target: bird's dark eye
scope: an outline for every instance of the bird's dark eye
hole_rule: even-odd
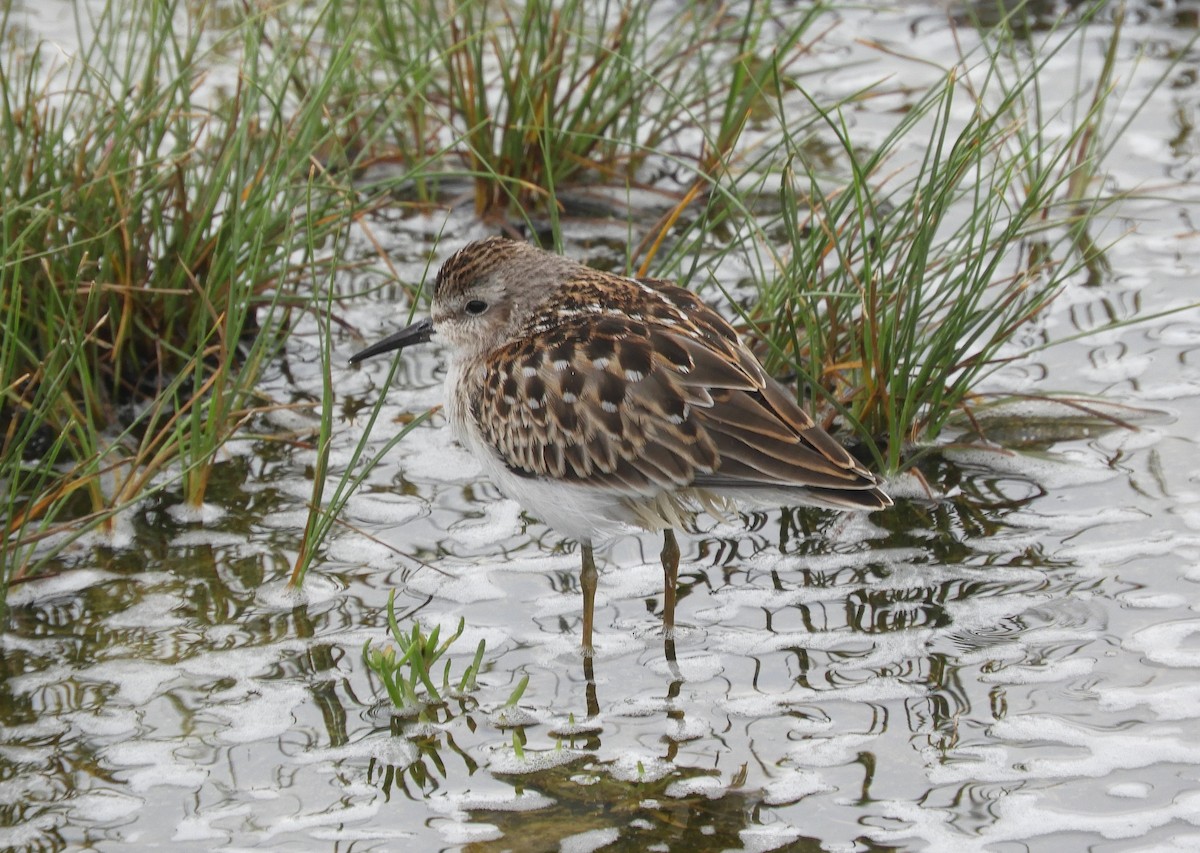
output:
[[[481,300],[471,300],[466,303],[465,309],[468,314],[475,315],[479,315],[486,311],[488,306],[486,302]]]

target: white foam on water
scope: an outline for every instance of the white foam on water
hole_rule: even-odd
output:
[[[665,788],[664,795],[673,798],[682,798],[697,795],[701,795],[711,800],[718,799],[728,791],[728,785],[721,778],[714,776],[698,776],[690,778],[673,781]]]
[[[1129,782],[1125,783],[1118,783],[1111,785],[1106,789],[1106,793],[1110,796],[1127,799],[1145,799],[1152,793],[1153,787],[1151,784],[1142,782]]]
[[[1153,337],[1160,342],[1168,345],[1192,348],[1200,343],[1200,326],[1193,322],[1185,322],[1173,321],[1161,326],[1153,331]]]
[[[98,738],[114,738],[120,735],[134,735],[139,731],[140,722],[138,718],[139,708],[101,708],[94,711],[86,710],[70,715],[71,725],[77,728],[80,733],[91,735]]]
[[[215,549],[244,547],[247,541],[245,535],[218,529],[194,528],[173,535],[171,539],[172,548],[201,547],[207,547]]]
[[[551,719],[551,712],[546,709],[532,709],[515,706],[502,705],[488,714],[488,719],[491,724],[500,729],[533,726],[548,723]]]
[[[1058,554],[1079,564],[1081,569],[1096,568],[1102,571],[1111,571],[1111,567],[1128,561],[1173,554],[1183,549],[1189,549],[1200,546],[1200,537],[1174,533],[1167,535],[1132,537],[1126,541],[1109,541],[1080,545],[1064,543]]]
[[[1143,424],[1135,430],[1119,429],[1097,437],[1095,441],[1096,445],[1105,449],[1106,453],[1111,454],[1115,451],[1122,451],[1127,455],[1131,455],[1138,451],[1152,448],[1159,444],[1163,438],[1169,434],[1166,430],[1156,426]]]
[[[0,804],[8,806],[19,806],[34,802],[44,802],[52,800],[58,793],[55,784],[43,777],[30,773],[21,773],[0,782]],[[40,755],[34,756],[34,763],[43,764],[54,760],[53,749],[45,748]],[[0,754],[4,751],[0,746]]]
[[[197,506],[185,502],[172,505],[165,511],[176,523],[183,524],[208,525],[219,522],[227,516],[227,510],[223,507],[215,504],[204,502]]]
[[[931,484],[910,472],[891,475],[884,484],[885,492],[895,499],[910,499],[922,501],[928,501],[930,497]],[[956,488],[949,494],[942,493],[934,489],[933,495],[934,499],[949,497],[960,491]]]
[[[714,606],[708,607],[703,607],[693,610],[692,614],[696,620],[712,625],[716,625],[731,622],[737,617],[743,606],[742,602],[726,595],[726,600]],[[713,595],[723,594],[726,590],[717,590]]]
[[[128,549],[134,544],[136,533],[133,520],[136,513],[140,512],[143,502],[139,501],[110,517],[108,526],[101,524],[86,532],[72,543],[72,549],[87,550],[97,546],[107,547],[119,551]]]
[[[592,716],[576,717],[571,713],[564,716],[557,716],[549,721],[549,730],[552,735],[568,739],[574,737],[591,734],[598,734],[604,732],[604,721],[601,715]]]
[[[457,562],[446,559],[439,559],[434,567],[426,567],[410,576],[406,585],[411,591],[434,596],[441,601],[448,601],[463,605],[505,599],[507,595],[504,589],[493,580],[492,570],[482,565]]]
[[[530,790],[517,791],[507,788],[499,792],[462,791],[428,798],[427,802],[430,810],[453,821],[464,823],[469,820],[469,811],[486,811],[523,812],[540,810],[553,805],[555,801],[539,792]],[[443,828],[439,823],[439,832]]]
[[[526,747],[522,755],[518,756],[512,746],[512,741],[490,745],[483,750],[488,756],[487,767],[491,773],[505,775],[516,775],[537,774],[553,768],[567,765],[584,757],[587,753],[565,747],[546,750],[532,750]]]
[[[12,633],[0,633],[0,650],[25,652],[42,657],[51,658],[58,656],[58,651],[63,648],[63,640],[53,637],[33,637]]]
[[[191,815],[183,818],[179,821],[171,838],[172,843],[200,842],[207,841],[229,840],[229,832],[212,827],[212,815]],[[250,811],[249,806],[245,806],[242,813],[247,815]]]
[[[161,692],[162,686],[178,678],[180,673],[176,667],[142,659],[114,659],[77,671],[76,677],[87,680],[115,685],[119,696],[133,708],[140,708]]]
[[[6,598],[7,606],[11,608],[27,606],[48,601],[75,593],[112,580],[119,580],[121,576],[111,572],[95,569],[80,568],[67,571],[55,575],[16,584],[9,588]]]
[[[610,713],[610,717],[621,717],[631,719],[658,717],[666,714],[675,707],[675,703],[663,695],[649,694],[625,697],[618,706],[613,707]],[[606,680],[604,684],[609,684]]]
[[[701,653],[678,658],[674,665],[664,657],[652,659],[647,665],[648,670],[658,675],[667,675],[680,678],[686,683],[697,684],[709,681],[721,675],[724,670],[724,665],[719,655]]]
[[[259,517],[256,521],[256,526],[263,529],[287,530],[300,531],[305,529],[309,513],[306,509],[280,509]],[[312,495],[301,495],[301,500],[307,500]]]
[[[310,812],[294,815],[287,815],[275,817],[267,822],[262,837],[266,840],[283,833],[300,832],[311,832],[316,829],[325,828],[341,829],[342,825],[369,821],[377,816],[380,810],[385,804],[382,796],[374,796],[364,802],[353,803],[337,808],[331,808],[318,812]]]
[[[1123,348],[1119,351],[1114,348],[1094,348],[1091,354],[1093,361],[1087,365],[1079,365],[1079,375],[1085,379],[1104,384],[1117,383],[1137,379],[1146,373],[1153,365],[1155,360],[1153,355],[1133,354]]]
[[[856,842],[848,841],[826,840],[821,842],[820,849],[826,853],[860,853],[861,848]]]
[[[726,617],[710,618],[710,624],[718,625],[726,621],[735,625],[740,610],[776,610],[801,604],[839,601],[845,594],[838,591],[820,587],[801,587],[790,590],[780,590],[755,586],[736,587],[728,586],[716,590],[709,594],[710,599],[719,602],[719,607],[727,611]],[[777,567],[762,564],[770,561],[753,562],[754,568],[764,571],[769,571]],[[730,629],[730,635],[736,637],[738,632]],[[758,636],[759,631],[749,631],[750,635]]]
[[[1030,611],[1039,606],[1046,606],[1051,600],[1050,594],[1043,592],[1030,592],[1021,596],[1018,603],[1008,596],[997,596],[975,597],[945,604],[946,611],[953,617],[956,635],[981,630],[987,636],[987,645],[993,649],[998,646],[1030,642],[1029,637],[1033,630],[1042,631],[1041,628],[1023,631],[1020,635],[1007,634],[1000,637],[990,636],[994,628],[1019,613]],[[944,635],[936,636],[932,640],[944,640]],[[1001,650],[996,654],[1005,654]]]
[[[777,824],[768,826],[753,826],[739,830],[738,834],[743,846],[744,853],[767,853],[794,842],[802,836],[801,829],[785,824]]]
[[[295,638],[277,640],[270,647],[248,646],[200,653],[180,661],[177,665],[183,671],[198,678],[214,680],[233,679],[239,683],[237,687],[219,694],[219,701],[227,701],[258,689],[263,682],[256,681],[256,677],[269,675],[280,660],[289,654],[307,651],[308,641]],[[208,639],[217,646],[226,637],[237,637],[242,630],[237,624],[211,628]]]
[[[801,736],[810,737],[824,735],[832,731],[835,727],[834,721],[828,717],[803,716],[791,719],[789,723],[789,736],[796,740]]]
[[[902,566],[914,557],[923,556],[923,552],[913,548],[863,548],[847,552],[804,555],[782,553],[772,548],[756,553],[746,559],[746,564],[762,571],[778,570],[789,571],[800,569],[812,572],[833,574],[839,571],[859,569],[882,564],[895,567]],[[819,588],[815,590],[795,589],[783,594],[795,594],[813,591],[826,594],[831,592]],[[843,541],[837,535],[825,538],[826,542]],[[857,544],[857,540],[846,540],[847,545]],[[855,516],[845,514],[842,519],[847,520]]]
[[[315,839],[334,842],[379,841],[398,841],[414,838],[414,833],[400,829],[383,827],[366,829],[328,826],[313,829],[307,834]]]
[[[915,699],[926,695],[926,690],[922,687],[905,683],[897,679],[882,677],[871,677],[861,682],[817,690],[809,688],[793,687],[785,693],[775,695],[731,693],[718,702],[718,706],[730,715],[744,717],[762,717],[777,714],[781,708],[802,705],[826,705],[832,702],[847,702],[855,704],[867,702],[882,703]],[[876,664],[864,664],[873,668]]]
[[[108,822],[120,820],[136,812],[145,806],[144,798],[131,796],[122,792],[110,789],[96,789],[75,794],[70,801],[70,813],[73,820],[92,822]]]
[[[1150,401],[1163,401],[1170,402],[1190,399],[1196,397],[1200,389],[1200,381],[1192,380],[1180,380],[1178,381],[1147,381],[1142,383],[1137,391],[1139,399]]]
[[[797,742],[786,754],[789,761],[800,767],[835,767],[847,764],[855,760],[862,751],[871,749],[878,741],[878,734],[852,734],[834,734],[828,737],[811,737]]]
[[[997,473],[1006,473],[1027,478],[1051,490],[1061,490],[1069,487],[1102,483],[1116,478],[1120,473],[1109,466],[1095,454],[1069,450],[1061,453],[1049,454],[1036,457],[1026,453],[1009,455],[981,450],[961,448],[947,448],[943,455],[951,461],[964,465],[976,465]]]
[[[1192,720],[1200,718],[1200,684],[1177,684],[1167,687],[1148,687],[1117,688],[1098,685],[1094,687],[1101,709],[1116,711],[1129,710],[1138,707],[1146,707],[1160,720],[1168,721],[1179,720]]]
[[[510,631],[509,636],[515,641],[529,644],[535,647],[535,660],[540,664],[549,668],[559,668],[565,664],[573,667],[577,665],[581,649],[581,637],[578,631],[551,635],[536,630],[531,621],[526,632]],[[593,642],[596,658],[602,660],[635,655],[646,648],[645,640],[629,632],[620,630],[618,624],[606,625],[598,617]],[[612,676],[597,671],[597,684],[610,683]],[[578,614],[581,607],[577,604],[569,613]],[[598,593],[597,600],[598,611],[602,606],[602,599]]]
[[[625,566],[617,570],[600,570],[600,584],[611,598],[628,599],[648,598],[662,595],[664,579],[662,566],[657,563]],[[574,571],[579,572],[578,560],[573,567]]]
[[[33,764],[45,760],[49,752],[45,746],[39,746],[12,745],[0,742],[0,756],[14,764]]]
[[[890,823],[901,822],[906,826],[896,828],[864,827],[863,835],[881,844],[896,845],[903,849],[909,846],[903,843],[916,838],[923,842],[922,850],[926,853],[982,853],[987,843],[978,838],[965,835],[950,824],[951,813],[946,810],[927,808],[916,802],[893,800],[875,803],[881,815]]]
[[[365,566],[377,571],[389,571],[410,562],[404,553],[385,543],[360,536],[350,531],[343,531],[325,544],[325,558],[327,562],[351,566]]]
[[[720,709],[729,716],[753,719],[758,718],[767,718],[776,716],[786,704],[786,696],[772,696],[761,694],[734,694],[726,697],[719,702]]]
[[[498,840],[504,837],[502,832],[494,824],[466,822],[465,816],[462,822],[442,820],[436,821],[434,825],[444,840],[449,844],[465,847],[472,844]]]
[[[1062,512],[1046,512],[1030,509],[1017,510],[1005,516],[1005,523],[1010,526],[1034,529],[1040,531],[1063,531],[1074,532],[1091,528],[1127,523],[1145,522],[1145,513],[1134,508],[1116,507],[1104,507],[1094,509],[1086,513]]]
[[[671,775],[676,769],[675,765],[652,753],[631,748],[624,751],[614,759],[607,769],[611,777],[619,781],[635,783],[653,783]]]
[[[365,492],[360,490],[354,493],[347,502],[341,514],[345,518],[360,522],[372,522],[399,526],[415,518],[429,514],[429,503],[423,499],[403,494],[383,492]]]
[[[313,485],[311,480],[300,477],[276,478],[272,484],[274,490],[280,494],[293,498],[298,503],[306,505],[311,501],[313,494]],[[291,510],[282,510],[278,513],[269,513],[267,517],[259,521],[271,527],[280,528],[288,526],[298,530],[303,530],[309,513],[308,508]],[[315,465],[317,455],[313,452],[308,454],[298,452],[297,457],[309,455],[313,458],[309,464]],[[279,522],[278,515],[287,515],[290,521],[290,525],[284,525]],[[303,464],[302,458],[297,458],[294,464],[299,465]]]
[[[307,434],[316,433],[320,428],[320,422],[309,410],[282,406],[269,406],[261,413],[265,422],[284,432]]]
[[[798,647],[810,650],[831,651],[862,650],[864,637],[850,632],[826,631],[815,632],[801,631],[765,634],[760,630],[712,627],[711,631],[715,647],[725,654],[751,656]]]
[[[42,716],[26,724],[14,726],[0,726],[0,744],[10,744],[18,740],[30,741],[50,739],[66,733],[70,727],[64,719],[46,716]]]
[[[24,820],[14,827],[0,827],[0,848],[7,850],[34,849],[40,849],[45,846],[45,836],[53,831],[66,820],[63,816],[55,814],[38,814]]]
[[[1117,596],[1117,600],[1124,606],[1133,609],[1169,609],[1185,607],[1188,603],[1188,599],[1177,593],[1156,593],[1143,590],[1125,592]]]
[[[993,667],[999,664],[1021,664],[1027,661],[1028,653],[1017,636],[994,641],[990,638],[978,649],[960,650],[957,643],[946,642],[947,638],[942,638],[942,642],[931,646],[934,650],[943,648],[953,652],[956,665],[961,669],[984,666]]]
[[[1101,778],[1115,771],[1150,767],[1157,764],[1177,764],[1200,765],[1200,744],[1193,743],[1176,729],[1141,727],[1133,731],[1095,730],[1072,725],[1064,720],[1044,714],[1028,714],[1006,718],[995,723],[989,728],[989,735],[997,741],[1012,742],[992,747],[979,747],[956,750],[956,758],[972,756],[984,759],[980,762],[957,761],[950,764],[938,764],[930,769],[930,778],[937,784],[972,782],[1003,782],[1026,781],[1032,778],[1050,779]],[[1069,757],[1043,758],[1020,746],[1020,742],[1051,743],[1071,748]]]
[[[1191,638],[1200,632],[1200,620],[1182,620],[1148,626],[1137,631],[1123,640],[1122,645],[1126,649],[1142,653],[1149,660],[1168,667],[1191,668],[1200,666],[1200,650],[1188,643]]]
[[[123,609],[104,616],[104,624],[111,628],[128,628],[161,629],[171,628],[186,624],[185,618],[173,611],[181,604],[179,596],[156,593],[148,593],[138,600]]]
[[[488,504],[486,513],[483,519],[470,519],[457,521],[450,526],[448,533],[459,549],[485,553],[494,548],[496,543],[506,540],[522,527],[521,508],[516,502],[506,499],[502,499]]]
[[[712,726],[706,720],[695,717],[689,718],[679,719],[666,719],[664,737],[674,742],[679,743],[695,740],[708,735],[712,732]]]
[[[110,745],[101,750],[101,757],[105,765],[116,770],[118,779],[126,782],[130,791],[135,794],[141,794],[160,786],[167,786],[193,790],[197,789],[208,779],[209,771],[190,760],[177,757],[176,752],[192,749],[181,741],[134,739]]]
[[[973,550],[982,553],[1005,554],[1015,553],[1027,548],[1035,547],[1044,540],[1037,533],[1019,534],[1009,530],[1002,533],[981,536],[963,535],[963,542]],[[1031,570],[1027,569],[1023,571],[1027,578],[1035,573],[1041,573],[1038,569]],[[994,575],[989,569],[988,578],[1003,576],[999,574]],[[1001,570],[1007,574],[1013,570],[1005,568]]]
[[[401,769],[407,768],[415,761],[418,755],[417,747],[408,739],[396,736],[375,734],[340,746],[324,748],[311,748],[300,751],[292,755],[292,760],[298,764],[327,764],[332,767],[343,761],[361,759],[375,759],[383,764]]]
[[[592,853],[618,841],[620,837],[620,830],[614,827],[590,830],[564,837],[559,841],[559,853]]]
[[[204,716],[224,722],[226,727],[217,731],[218,738],[227,743],[247,743],[280,737],[292,729],[296,722],[293,711],[311,702],[311,690],[302,683],[293,683],[260,681],[255,684],[241,682],[232,689],[211,695]]]
[[[771,780],[763,787],[763,800],[768,805],[787,805],[814,794],[835,791],[835,787],[827,783],[815,772],[804,769],[783,769],[778,777]]]
[[[271,612],[288,612],[299,606],[316,604],[337,599],[344,593],[345,586],[336,578],[320,571],[315,565],[306,574],[300,587],[292,586],[286,576],[264,582],[255,589],[254,599],[256,604]]]
[[[466,482],[478,479],[481,474],[480,463],[467,451],[453,443],[449,430],[437,428],[415,430],[400,443],[403,450],[403,468],[407,477],[415,481],[442,482],[448,479],[453,482]]]
[[[997,817],[996,822],[981,832],[982,839],[992,845],[1002,841],[1021,841],[1034,837],[1060,833],[1081,833],[1111,840],[1138,838],[1156,828],[1180,821],[1196,825],[1200,820],[1200,793],[1189,792],[1158,808],[1145,808],[1135,811],[1112,809],[1101,811],[1088,810],[1068,813],[1045,807],[1036,794],[1016,793],[994,803],[992,808]]]
[[[40,670],[33,670],[20,675],[13,676],[7,679],[6,686],[16,695],[29,695],[49,686],[54,686],[68,681],[75,675],[75,668],[60,665],[49,666]]]
[[[1014,665],[978,674],[979,681],[985,683],[1017,685],[1022,684],[1033,684],[1056,683],[1082,678],[1092,673],[1096,664],[1095,658],[1073,658],[1068,660],[1046,661],[1036,666],[1024,665]]]

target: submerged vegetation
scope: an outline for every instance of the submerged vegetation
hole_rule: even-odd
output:
[[[304,307],[299,287],[326,258],[323,246],[356,205],[340,179],[330,175],[312,155],[343,137],[323,109],[328,90],[310,90],[303,99],[289,98],[288,72],[304,54],[280,55],[267,50],[263,22],[253,20],[215,42],[179,8],[148,2],[108,5],[99,19],[79,22],[82,52],[64,65],[48,47],[23,40],[14,20],[6,19],[0,109],[0,273],[3,319],[0,479],[5,489],[0,566],[5,581],[21,578],[72,538],[97,525],[112,525],[115,513],[167,484],[180,481],[186,503],[200,508],[218,448],[264,405],[254,394],[257,377],[282,346],[288,311]],[[240,52],[240,73],[229,89],[200,95],[197,91],[218,46]],[[346,53],[329,57],[331,69],[346,64]]]
[[[416,714],[426,720],[426,706],[443,704],[452,698],[464,696],[475,689],[486,646],[484,639],[479,641],[474,656],[455,683],[451,682],[451,659],[445,659],[440,690],[436,683],[433,668],[448,652],[464,631],[465,622],[461,619],[453,635],[441,640],[439,627],[434,627],[427,635],[415,621],[409,631],[401,628],[395,612],[395,591],[389,597],[387,610],[388,628],[395,645],[375,649],[368,640],[363,646],[363,658],[369,670],[380,679],[394,707],[399,710]]]
[[[708,286],[700,271],[734,259],[753,271],[751,286],[729,294],[772,371],[794,378],[824,420],[839,419],[887,471],[913,464],[912,443],[934,439],[998,363],[1023,351],[1012,343],[1066,283],[1100,267],[1103,255],[1089,234],[1108,203],[1100,184],[1106,113],[1113,71],[1047,106],[1040,70],[1105,4],[1092,4],[1031,40],[1020,8],[980,33],[981,42],[898,117],[894,129],[870,149],[856,140],[842,109],[879,92],[872,86],[829,103],[807,89],[801,70],[837,19],[834,7],[698,4],[669,19],[645,3],[388,1],[246,8],[238,21],[201,5],[146,1],[110,4],[78,25],[80,50],[67,60],[23,31],[9,5],[0,25],[6,48],[0,60],[0,323],[0,477],[4,503],[0,587],[29,576],[90,529],[113,529],[119,512],[168,487],[198,511],[222,443],[279,402],[258,398],[256,384],[299,312],[330,313],[345,234],[377,204],[407,205],[416,215],[467,202],[481,218],[558,243],[573,213],[599,210],[628,222],[627,270]],[[318,487],[294,569],[302,578],[335,517]],[[331,424],[330,326],[322,328],[326,416],[317,432],[323,484]],[[648,210],[623,210],[611,200],[636,189],[656,195]],[[348,470],[333,500],[341,501],[359,480]],[[1115,51],[1120,21],[1107,30]]]

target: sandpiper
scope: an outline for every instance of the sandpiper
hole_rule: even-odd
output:
[[[767,374],[728,322],[691,292],[665,281],[631,278],[604,272],[524,243],[496,237],[470,243],[447,260],[436,275],[430,316],[351,356],[350,363],[433,339],[447,346],[451,358],[445,380],[447,416],[459,441],[481,461],[486,473],[503,492],[541,520],[580,543],[582,553],[583,649],[590,656],[597,575],[592,544],[634,527],[663,531],[664,633],[672,635],[679,549],[673,530],[699,508],[721,513],[737,502],[873,510],[892,505],[877,478],[799,408],[792,394]]]

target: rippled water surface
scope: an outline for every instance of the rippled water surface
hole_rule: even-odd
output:
[[[970,446],[949,450],[925,473],[949,498],[933,499],[911,478],[894,483],[896,509],[855,518],[814,511],[774,511],[722,522],[704,518],[682,540],[676,660],[667,659],[660,630],[661,577],[655,536],[621,538],[602,554],[593,689],[586,683],[579,654],[578,549],[499,496],[436,415],[402,441],[355,496],[300,596],[285,589],[313,483],[312,415],[278,415],[232,446],[212,485],[210,519],[186,519],[171,495],[131,512],[108,544],[85,546],[78,569],[14,588],[0,648],[0,847],[372,850],[838,850],[1188,850],[1200,848],[1200,464],[1195,425],[1200,415],[1200,326],[1194,311],[1055,347],[997,377],[996,387],[1089,393],[1121,407],[1136,429],[1064,423],[1029,407],[998,431],[1012,451]],[[1134,309],[1154,313],[1195,299],[1199,242],[1193,224],[1195,56],[1151,102],[1108,163],[1116,188],[1154,188],[1153,199],[1127,202],[1111,228],[1110,279],[1065,293],[1046,325],[1056,338]],[[465,632],[450,648],[454,677],[487,640],[477,690],[417,716],[394,717],[362,659],[363,643],[385,644],[386,603],[393,590],[402,622]],[[870,51],[870,64],[848,73],[843,62],[872,39],[948,56],[944,14],[910,4],[900,10],[846,18],[833,35],[842,68],[809,82],[832,93],[913,69]],[[1130,111],[1194,23],[1159,12],[1132,21],[1123,56],[1121,110]],[[408,418],[441,401],[441,358],[436,350],[404,356],[373,439],[376,449]],[[334,371],[339,405],[333,469],[346,465],[389,368],[383,361]],[[405,273],[419,280],[430,236],[447,227],[442,253],[486,232],[464,215],[445,222],[393,217],[374,226]],[[300,332],[265,390],[281,401],[319,396],[317,337]],[[376,300],[342,310],[370,339],[405,321],[405,308]],[[853,114],[866,144],[896,118],[887,98]],[[609,233],[592,225],[568,252],[597,263]],[[361,344],[346,333],[336,341],[338,365]],[[272,431],[306,437],[286,444],[263,436]],[[529,685],[515,706],[505,705],[524,676]]]

